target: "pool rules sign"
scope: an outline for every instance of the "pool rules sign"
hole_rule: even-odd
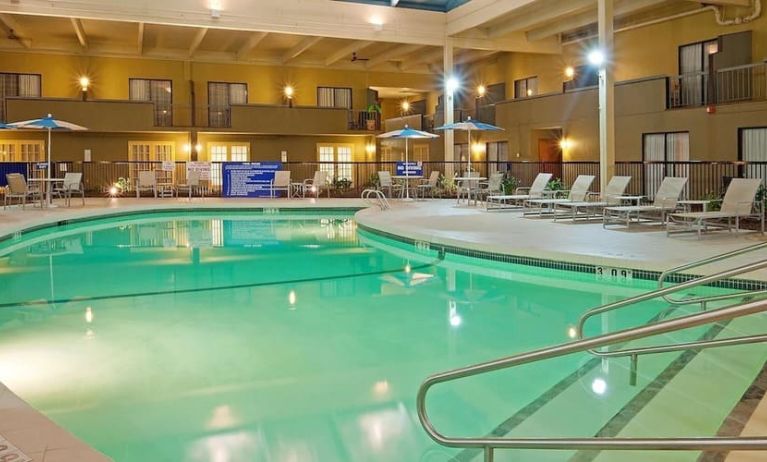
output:
[[[282,162],[224,162],[222,165],[222,197],[269,197],[272,183],[276,172],[282,169]]]

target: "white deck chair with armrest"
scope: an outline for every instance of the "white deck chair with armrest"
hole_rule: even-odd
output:
[[[457,203],[460,203],[461,198],[465,195],[467,200],[467,204],[470,204],[472,196],[477,200],[478,191],[480,187],[479,172],[467,172],[466,177],[470,179],[457,180],[456,187]]]
[[[395,191],[399,193],[399,197],[403,197],[402,196],[404,189],[404,185],[400,184],[394,183],[390,172],[386,171],[379,171],[378,174],[379,184],[379,188],[381,191],[388,190],[388,197],[393,199]]]
[[[491,195],[487,197],[486,205],[488,210],[495,210],[513,208],[519,208],[523,202],[527,200],[542,198],[545,189],[553,175],[549,173],[539,173],[534,180],[532,184],[529,188],[517,188],[514,195]],[[527,194],[522,193],[527,190]]]
[[[82,182],[82,172],[67,172],[65,175],[60,185],[55,186],[52,191],[56,195],[60,198],[64,198],[68,206],[71,205],[71,198],[74,193],[79,193],[81,196],[83,205],[85,205],[85,191]]]
[[[188,194],[190,201],[195,191],[201,192],[200,176],[200,172],[196,170],[192,170],[188,171],[185,183],[178,184],[176,188],[177,196],[184,192]],[[202,196],[204,194],[199,194]]]
[[[490,175],[488,182],[480,182],[480,186],[476,193],[476,197],[480,200],[486,201],[490,195],[497,195],[502,193],[504,173],[502,172],[497,172]]]
[[[4,210],[11,199],[19,199],[23,209],[24,208],[28,197],[42,202],[42,194],[40,189],[30,189],[23,175],[19,173],[8,173],[6,177],[8,185],[4,198]]]
[[[426,181],[421,184],[417,185],[416,192],[416,196],[425,199],[427,192],[430,193],[432,198],[434,198],[434,192],[436,191],[439,180],[440,172],[434,169]]]
[[[275,193],[283,190],[288,198],[290,195],[291,171],[282,170],[280,171],[276,171],[273,179],[270,184],[270,196],[274,198],[276,197]]]
[[[625,224],[628,228],[632,221],[639,222],[641,221],[666,223],[667,215],[677,210],[679,199],[683,192],[687,179],[683,177],[665,177],[656,193],[653,203],[649,205],[605,207],[603,211],[603,228],[612,223]]]
[[[579,175],[574,182],[571,187],[567,198],[551,198],[531,199],[524,201],[524,207],[531,210],[526,210],[524,214],[536,214],[541,217],[544,211],[553,212],[555,204],[559,204],[585,201],[595,177],[592,175]]]
[[[589,219],[597,216],[601,216],[601,212],[605,207],[621,205],[621,196],[623,196],[631,180],[631,176],[614,176],[608,183],[603,194],[596,195],[596,200],[588,200],[580,202],[568,202],[559,204],[555,204],[555,220],[561,217],[574,220],[578,218],[584,218]],[[556,214],[557,210],[563,210],[564,212]]]
[[[330,196],[330,188],[328,182],[328,176],[327,172],[320,170],[316,170],[312,179],[307,179],[302,182],[302,194],[305,196],[307,192],[314,194],[318,198],[323,188],[327,190],[328,199]]]
[[[764,234],[764,205],[755,203],[755,198],[762,181],[761,179],[750,179],[736,178],[731,180],[726,192],[719,211],[675,213],[669,215],[669,220],[667,224],[667,235],[683,232],[697,232],[699,239],[702,232],[711,229],[739,230],[740,220],[744,218],[758,218],[761,222],[761,233]]]
[[[157,178],[155,170],[149,170],[145,171],[138,171],[138,177],[136,181],[136,197],[139,198],[142,191],[151,191],[156,199],[157,195]]]

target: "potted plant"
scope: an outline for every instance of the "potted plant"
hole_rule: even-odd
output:
[[[379,118],[382,111],[380,106],[377,102],[372,104],[368,105],[366,112],[367,112],[366,123],[366,129],[369,131],[374,131],[377,129],[378,123]]]

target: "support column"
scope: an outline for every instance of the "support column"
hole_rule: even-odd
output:
[[[598,24],[599,46],[604,58],[599,70],[599,101],[600,181],[601,191],[604,192],[609,181],[615,174],[615,119],[614,96],[614,72],[613,68],[614,58],[614,0],[598,0]]]
[[[454,122],[454,96],[452,92],[448,90],[446,83],[448,79],[454,76],[453,51],[453,47],[452,38],[446,36],[443,51],[443,70],[444,76],[442,84],[443,96],[444,124],[450,124]],[[452,177],[454,170],[454,165],[450,162],[454,162],[454,134],[453,130],[443,130],[444,145],[445,177]]]

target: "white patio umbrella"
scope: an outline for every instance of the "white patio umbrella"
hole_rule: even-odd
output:
[[[378,138],[391,139],[405,139],[405,163],[407,166],[408,160],[408,139],[426,139],[437,138],[440,136],[438,135],[410,128],[407,124],[403,129],[387,132],[377,136]],[[406,177],[406,199],[409,199],[409,182]],[[409,169],[405,168],[405,177],[409,176]]]
[[[466,121],[453,123],[436,128],[434,130],[462,130],[467,131],[467,135],[469,148],[469,152],[467,158],[467,175],[471,170],[471,131],[503,131],[504,129],[500,127],[474,120],[473,121],[469,116]]]
[[[11,123],[8,127],[20,129],[43,129],[48,131],[47,153],[46,180],[46,202],[51,205],[51,187],[50,183],[51,177],[51,134],[53,130],[70,131],[82,131],[87,130],[87,128],[68,122],[54,119],[52,115],[48,114],[47,116],[42,118]]]

